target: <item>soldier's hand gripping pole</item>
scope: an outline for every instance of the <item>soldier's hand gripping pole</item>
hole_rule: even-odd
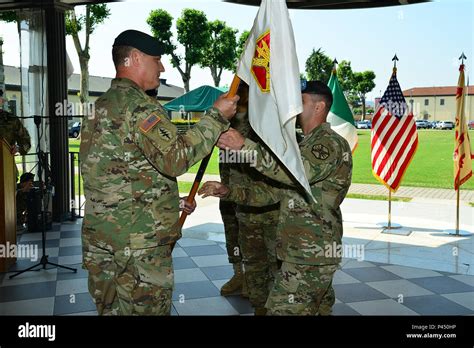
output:
[[[213,148],[208,156],[207,156],[202,160],[194,181],[193,185],[189,194],[187,198],[187,202],[192,203],[197,192],[199,188],[200,183],[206,170],[208,164],[213,152],[214,148]],[[240,78],[236,75],[235,75],[232,82],[228,93],[226,97],[231,98],[235,96],[237,92],[240,82]],[[181,228],[184,224],[185,221],[188,214],[184,211],[182,211],[179,221],[179,227]]]

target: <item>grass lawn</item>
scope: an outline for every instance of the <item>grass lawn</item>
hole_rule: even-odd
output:
[[[80,140],[72,138],[70,138],[69,141],[69,152],[79,152],[80,142]]]
[[[213,153],[209,162],[205,173],[208,174],[212,174],[219,175],[219,150],[218,148],[214,148]],[[201,162],[198,162],[192,167],[188,170],[188,173],[197,173],[198,170]]]
[[[360,194],[348,193],[346,197],[349,198],[359,199],[376,200],[388,201],[388,196],[378,195],[372,195]],[[409,197],[392,197],[391,200],[394,201],[410,202],[413,199]]]
[[[418,148],[413,159],[406,172],[401,184],[403,186],[442,188],[453,189],[453,166],[454,136],[454,131],[442,130],[418,130]],[[354,154],[353,163],[354,162],[352,182],[357,183],[380,184],[373,176],[371,172],[370,130],[358,130],[359,144]],[[461,187],[463,190],[467,189],[474,190],[474,179],[471,179]],[[474,131],[469,131],[470,139],[474,139]]]

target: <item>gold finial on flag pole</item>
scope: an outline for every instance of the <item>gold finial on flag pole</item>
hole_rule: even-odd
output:
[[[333,73],[336,73],[336,67],[338,63],[337,59],[335,58],[333,61]]]
[[[396,63],[397,65],[397,61],[399,61],[399,59],[396,54],[395,54],[393,58],[392,59],[393,63],[394,61],[393,71],[394,75],[395,74],[397,70]]]
[[[461,64],[464,64],[464,59],[468,59],[467,58],[464,53],[463,51],[462,54],[459,58],[460,61],[461,59]]]

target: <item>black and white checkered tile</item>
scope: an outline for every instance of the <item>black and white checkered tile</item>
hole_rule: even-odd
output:
[[[335,274],[334,285],[337,299],[333,315],[474,315],[474,276],[462,275],[409,267],[348,259],[344,259],[340,270]],[[12,273],[0,274],[0,315],[96,315],[95,307],[88,292],[87,283],[87,272],[81,268],[81,258],[80,220],[74,223],[54,224],[52,231],[47,232],[46,253],[50,256],[49,261],[77,268],[76,274],[69,271],[48,266],[46,270],[42,270],[27,272],[13,279],[7,277]],[[232,275],[232,268],[228,262],[224,244],[206,240],[184,238],[179,241],[173,252],[175,275],[175,286],[172,311],[172,315],[248,315],[254,313],[248,301],[237,296],[221,297],[218,290]],[[41,233],[25,233],[19,239],[22,244],[37,244],[41,249]],[[35,263],[28,260],[19,260],[11,271],[25,268]]]

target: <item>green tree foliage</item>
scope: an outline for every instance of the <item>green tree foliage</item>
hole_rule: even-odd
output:
[[[362,106],[362,119],[365,119],[366,113],[366,94],[373,90],[375,86],[375,82],[374,81],[376,76],[373,71],[366,71],[362,72],[358,72],[354,73],[354,82],[353,91],[357,94],[360,99]]]
[[[66,12],[65,22],[66,26],[66,34],[72,36],[73,40],[79,60],[81,71],[80,96],[81,103],[85,103],[88,102],[89,96],[89,63],[90,57],[89,48],[90,38],[97,26],[103,23],[110,15],[110,11],[106,4],[98,4],[94,5],[85,5],[85,14],[76,14],[75,9]],[[84,30],[85,32],[85,42],[83,47],[78,34]]]
[[[349,61],[343,60],[338,64],[337,69],[337,74],[339,82],[343,91],[346,93],[346,97],[353,88],[353,76],[354,74],[351,67],[351,62]]]
[[[313,50],[306,62],[305,69],[306,67],[306,74],[309,80],[318,80],[328,83],[333,67],[333,60],[327,56],[320,47],[317,51]]]
[[[338,79],[348,102],[351,107],[355,115],[360,112],[359,107],[362,111],[362,119],[365,119],[366,111],[365,103],[366,101],[366,94],[373,90],[375,86],[374,80],[376,75],[373,71],[353,72],[350,61],[344,60],[338,64],[337,71]],[[327,83],[333,69],[333,61],[329,56],[328,57],[320,47],[317,51],[313,50],[306,62],[306,74],[309,80],[320,80]]]
[[[244,51],[245,45],[250,34],[250,31],[246,31],[248,30],[242,32],[237,41],[236,54],[236,59],[232,72],[235,73],[237,69],[239,61]]]
[[[245,30],[247,31],[242,32],[238,40],[237,47],[237,59],[239,59],[244,51],[245,45],[250,34],[250,31]]]
[[[13,11],[3,11],[5,12],[0,12],[0,21],[4,21],[8,23],[15,22],[19,21],[18,20],[18,17],[17,12]]]
[[[214,85],[218,88],[223,70],[227,70],[234,71],[237,55],[237,40],[236,36],[237,30],[226,26],[226,23],[222,21],[216,20],[217,21],[210,22],[209,25],[211,36],[210,44],[207,48],[200,66],[210,68],[212,77],[214,81]]]
[[[184,55],[177,54],[177,47],[172,41],[173,35],[171,31],[171,27],[173,18],[167,11],[160,9],[151,11],[146,23],[150,26],[153,35],[166,46],[166,53],[171,55],[171,60],[174,67],[178,69],[184,84],[185,90],[189,92],[189,85],[191,77],[191,71],[193,66],[202,62],[205,54],[211,42],[211,37],[209,25],[207,18],[204,12],[192,9],[184,9],[180,18],[176,20],[177,36],[177,40],[184,48]]]

